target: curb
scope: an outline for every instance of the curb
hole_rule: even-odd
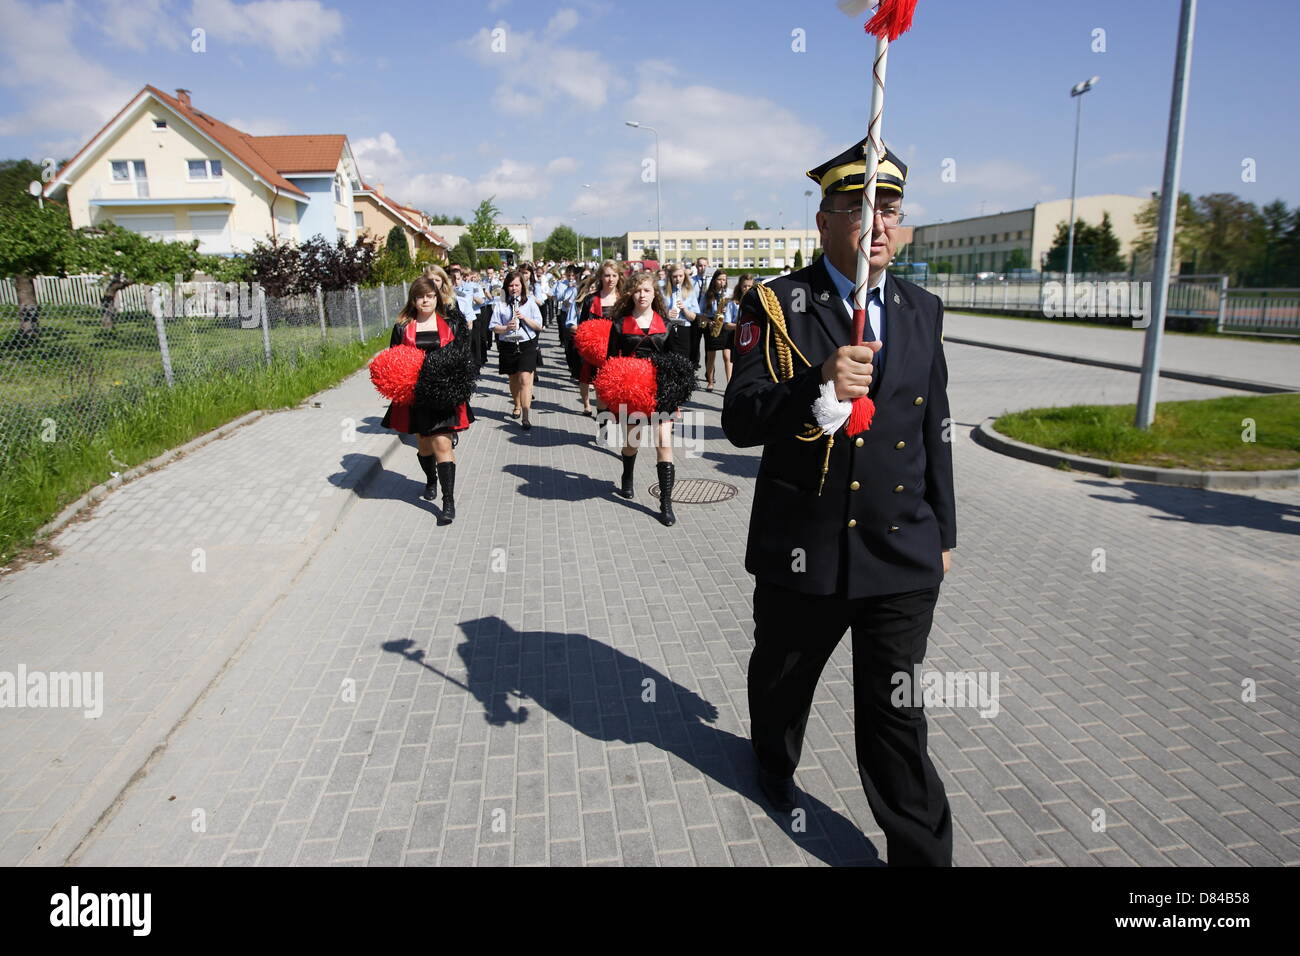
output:
[[[993,425],[995,419],[991,418],[972,429],[972,438],[980,445],[998,453],[1029,462],[1058,468],[1066,464],[1071,470],[1100,475],[1111,478],[1125,478],[1167,485],[1215,490],[1239,490],[1300,487],[1300,470],[1237,471],[1197,471],[1186,469],[1173,469],[1114,462],[1054,451],[1012,439],[996,431]]]
[[[982,341],[963,337],[945,335],[945,342],[981,347],[1135,373],[1141,373],[1141,366],[1133,364],[1012,345]],[[1161,377],[1207,385],[1268,394],[1290,393],[1297,392],[1300,388],[1271,383],[1162,368],[1159,373]]]

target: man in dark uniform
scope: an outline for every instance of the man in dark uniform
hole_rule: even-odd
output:
[[[924,657],[934,609],[955,540],[955,513],[946,363],[942,346],[942,303],[933,295],[885,272],[894,252],[907,167],[890,151],[879,165],[875,222],[860,223],[865,176],[864,141],[807,174],[823,188],[817,222],[824,254],[806,268],[752,289],[743,300],[734,344],[734,371],[724,399],[722,426],[737,447],[764,446],[748,534],[746,569],[756,576],[754,599],[755,645],[747,672],[752,736],[762,790],[775,807],[788,812],[795,806],[794,774],[818,676],[846,630],[852,633],[856,756],[868,803],[886,838],[890,865],[951,865],[952,825],[946,794],[928,753],[923,708],[894,706],[890,694]],[[871,231],[869,319],[862,346],[851,346],[852,296],[860,228]],[[844,431],[851,400],[865,394],[876,403],[870,429],[852,438]]]

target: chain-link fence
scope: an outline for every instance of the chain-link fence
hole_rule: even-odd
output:
[[[0,300],[0,459],[10,458],[11,449],[46,433],[94,435],[151,390],[164,389],[212,375],[268,366],[274,361],[296,364],[319,354],[323,347],[367,340],[390,327],[405,301],[405,287],[352,288],[279,298],[264,297],[259,287],[245,284],[186,283],[176,287],[152,286],[148,308],[126,307],[116,311],[89,304],[41,304],[35,314]]]

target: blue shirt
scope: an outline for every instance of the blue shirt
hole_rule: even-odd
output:
[[[885,316],[883,306],[883,288],[887,270],[883,270],[879,279],[872,288],[878,291],[878,295],[872,297],[870,289],[868,293],[867,318],[871,328],[875,333],[875,339],[882,342],[881,352],[883,353],[885,337]],[[849,318],[852,319],[853,309],[852,299],[854,282],[844,276],[833,266],[828,257],[823,255],[822,259],[830,276],[846,307]]]
[[[476,307],[473,300],[475,295],[481,294],[477,285],[471,281],[463,281],[455,286],[454,292],[457,303],[468,322],[472,324],[477,316]]]

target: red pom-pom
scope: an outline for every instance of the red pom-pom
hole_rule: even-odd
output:
[[[410,345],[401,344],[385,349],[370,362],[369,369],[372,383],[383,396],[399,404],[410,404],[413,400],[415,386],[425,359],[425,352],[421,349]]]
[[[865,25],[866,32],[893,42],[903,33],[910,29],[917,0],[881,0],[876,13]]]
[[[612,321],[607,319],[590,319],[578,325],[574,335],[574,344],[580,356],[588,363],[597,367],[603,365],[606,359]]]
[[[846,425],[846,433],[851,436],[856,435],[869,429],[875,412],[874,402],[869,397],[863,396],[853,400],[850,416]]]
[[[654,414],[656,403],[656,380],[654,366],[649,359],[629,357],[615,357],[607,360],[595,377],[594,384],[602,402],[621,419],[629,413],[639,413],[648,417]]]

